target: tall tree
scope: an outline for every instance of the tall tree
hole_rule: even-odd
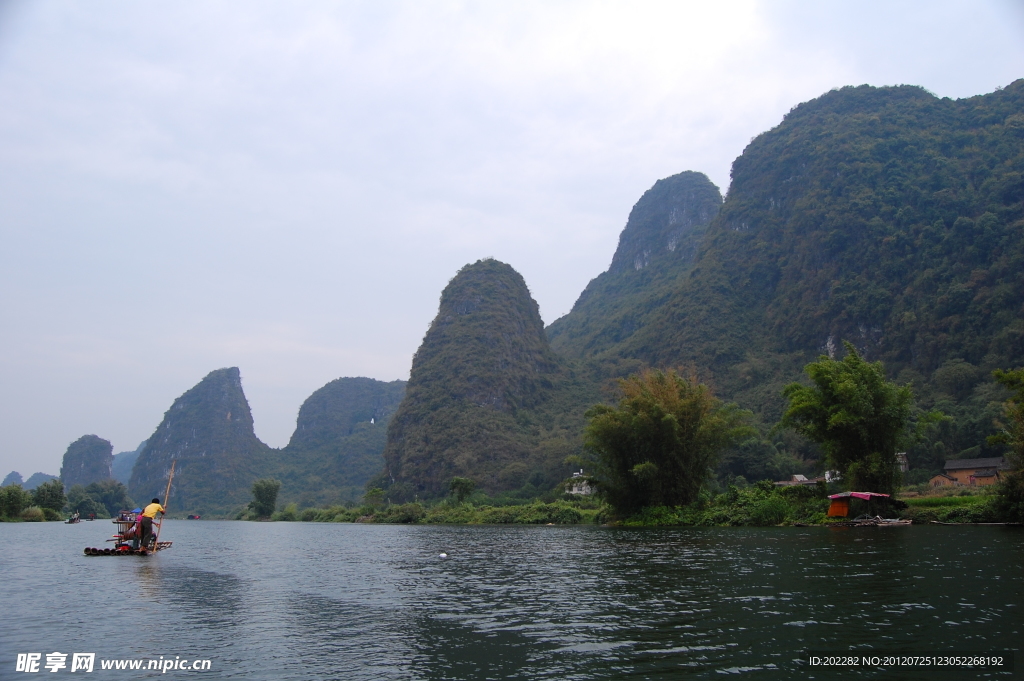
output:
[[[1013,395],[1004,404],[1004,421],[996,422],[1001,431],[989,440],[1010,446],[1009,458],[1014,468],[1019,469],[1024,465],[1024,368],[1009,371],[997,370],[993,372],[994,379],[1005,387],[1013,391]]]
[[[827,467],[838,471],[852,489],[893,494],[900,485],[901,476],[896,456],[899,447],[908,442],[914,397],[909,386],[900,386],[886,380],[882,362],[869,363],[862,359],[850,342],[844,342],[846,356],[840,361],[824,356],[804,368],[814,385],[808,386],[796,383],[787,386],[782,393],[789,402],[780,425],[792,428],[819,444],[825,452]]]
[[[995,443],[1005,444],[1009,446],[1008,458],[1015,469],[999,486],[999,493],[995,503],[996,510],[1001,519],[1008,522],[1024,522],[1024,454],[1024,368],[1006,371],[996,370],[993,374],[995,380],[1015,393],[1004,404],[1004,421],[997,422],[1000,432],[989,440]]]
[[[730,444],[752,431],[744,422],[747,414],[733,405],[725,405],[713,397],[707,386],[686,378],[673,371],[648,370],[620,381],[622,396],[617,407],[598,405],[587,411],[586,444],[597,456],[597,471],[593,481],[620,515],[634,513],[645,507],[664,505],[677,506],[693,502],[710,475],[721,451]]]
[[[463,503],[475,489],[476,485],[474,481],[470,479],[456,476],[452,478],[449,484],[449,492],[456,500],[459,504]]]
[[[63,484],[60,479],[52,479],[42,484],[35,488],[32,493],[34,505],[44,509],[49,509],[59,513],[67,502],[67,497],[65,496]]]
[[[252,492],[253,500],[249,505],[257,517],[262,518],[270,517],[273,513],[276,507],[277,497],[281,486],[281,482],[275,479],[268,478],[255,481],[252,487]]]

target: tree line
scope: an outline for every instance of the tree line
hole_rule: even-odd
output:
[[[64,514],[76,512],[83,517],[108,518],[115,516],[119,511],[132,508],[134,504],[128,494],[125,485],[115,480],[95,482],[85,486],[75,484],[66,494],[63,483],[59,478],[50,480],[31,490],[26,490],[16,484],[0,488],[0,521],[8,522],[21,520],[36,521],[50,521],[63,520]]]
[[[696,502],[707,486],[722,452],[753,436],[752,414],[720,401],[695,376],[650,369],[619,381],[622,395],[617,406],[597,405],[587,412],[586,444],[593,473],[588,478],[620,517],[626,518],[657,507],[683,507]],[[929,427],[950,419],[939,411],[924,412],[915,406],[912,387],[887,380],[882,362],[866,362],[851,343],[845,343],[845,356],[839,360],[823,356],[804,367],[810,384],[792,383],[782,390],[787,405],[776,429],[791,429],[821,446],[824,469],[837,472],[848,489],[895,494],[903,484],[897,454],[921,439]],[[989,443],[1006,445],[1014,471],[1001,485],[998,505],[1004,518],[1024,521],[1024,475],[1019,471],[1024,460],[1024,369],[994,372],[994,379],[1014,393],[1004,406],[1004,418],[998,422],[999,434]]]

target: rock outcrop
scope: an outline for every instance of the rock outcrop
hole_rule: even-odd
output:
[[[615,361],[617,347],[644,326],[648,315],[666,299],[691,269],[708,225],[721,209],[722,197],[718,189],[703,173],[688,171],[657,181],[640,199],[631,211],[608,270],[591,281],[578,299],[570,313],[551,324],[546,330],[553,349],[572,357],[595,357],[603,354]]]
[[[243,391],[238,367],[215,370],[194,387],[176,399],[151,437],[134,465],[128,491],[135,500],[147,500],[153,497],[163,497],[172,461],[177,461],[169,506],[177,513],[224,513],[243,506],[249,501],[252,483],[272,470],[275,452],[255,436],[251,412]]]
[[[64,455],[60,476],[67,490],[77,485],[85,486],[95,482],[101,482],[112,478],[111,472],[113,459],[112,446],[110,442],[95,435],[85,435],[69,445]]]

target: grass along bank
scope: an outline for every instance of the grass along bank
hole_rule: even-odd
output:
[[[593,497],[570,497],[553,500],[526,500],[488,499],[482,495],[461,504],[452,499],[431,503],[379,504],[298,509],[293,503],[272,515],[274,521],[351,522],[393,524],[510,524],[557,525],[606,524],[629,527],[658,526],[731,526],[762,527],[783,525],[826,525],[846,518],[828,518],[829,494],[836,492],[823,485],[778,487],[766,480],[743,488],[730,485],[725,491],[717,494],[704,490],[697,502],[681,507],[649,507],[630,517],[616,518],[608,505]],[[997,489],[952,490],[921,496],[918,491],[909,491],[888,511],[854,499],[849,518],[865,513],[909,519],[915,522],[982,523],[1009,520],[1000,510]]]
[[[602,502],[591,499],[575,500],[537,501],[521,504],[497,505],[444,501],[431,505],[416,502],[377,506],[365,504],[357,507],[334,506],[326,508],[308,508],[300,511],[293,503],[275,514],[271,519],[281,521],[382,523],[387,524],[531,524],[536,525],[559,524],[601,524],[606,522],[607,509]]]

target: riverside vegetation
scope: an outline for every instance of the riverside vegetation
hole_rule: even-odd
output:
[[[611,521],[625,525],[754,526],[827,523],[828,493],[838,491],[838,483],[779,487],[769,480],[742,487],[732,484],[716,495],[713,471],[722,451],[752,431],[745,423],[751,415],[714,399],[706,386],[672,372],[649,370],[619,382],[622,394],[617,408],[601,404],[588,411],[587,444],[594,473],[585,480],[600,492],[596,499],[573,497],[517,505],[506,496],[502,505],[484,498],[466,504],[475,487],[472,479],[456,477],[449,482],[450,499],[438,504],[384,504],[385,491],[377,487],[367,492],[362,508],[302,509],[292,505],[275,514],[273,519],[329,522],[570,524]],[[824,447],[824,464],[859,489],[883,490],[894,495],[900,485],[896,448],[921,438],[925,428],[946,418],[941,413],[915,414],[912,389],[886,380],[882,362],[866,363],[848,343],[842,361],[823,356],[805,368],[815,385],[792,384],[783,391],[790,404],[778,426],[798,429]],[[1020,472],[988,490],[954,489],[955,495],[910,497],[908,501],[892,500],[887,507],[916,522],[992,522],[1021,520]],[[996,373],[996,379],[1018,392],[1003,405],[1007,423],[999,436],[1019,452],[1024,433],[1020,417],[1024,391],[1024,370]],[[260,481],[253,487],[254,503],[266,508],[267,500],[259,501],[266,481]]]

